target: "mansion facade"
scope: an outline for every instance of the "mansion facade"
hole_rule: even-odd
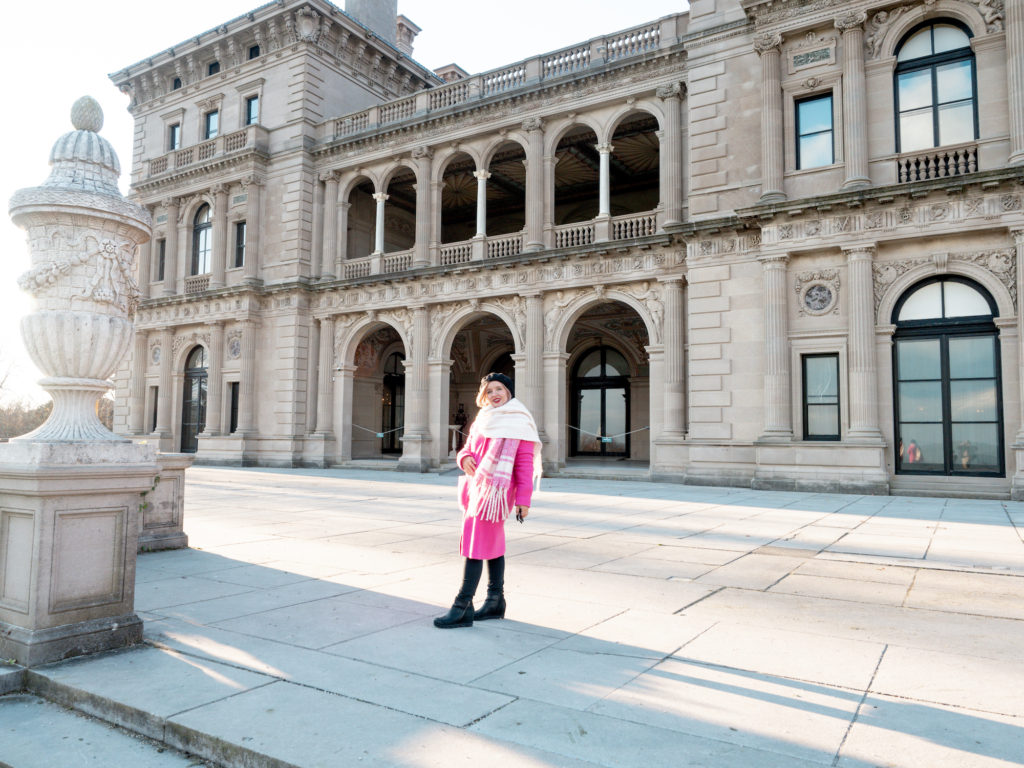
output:
[[[941,493],[1024,498],[1024,344],[1019,257],[1024,254],[1024,3],[980,0],[690,0],[690,10],[471,76],[455,64],[430,72],[411,56],[417,25],[397,14],[394,0],[349,0],[347,13],[323,0],[277,0],[112,75],[135,119],[131,197],[153,213],[153,237],[138,258],[139,303],[134,348],[117,375],[115,430],[209,463],[325,467],[394,461],[395,468],[426,472],[448,466],[472,415],[479,378],[491,370],[506,372],[538,420],[546,472],[629,473],[689,483],[881,493]]]

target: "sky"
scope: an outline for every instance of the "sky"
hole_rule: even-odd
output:
[[[4,72],[3,97],[8,105],[0,122],[0,198],[6,202],[17,189],[35,186],[47,179],[49,150],[60,135],[71,130],[70,107],[81,95],[90,95],[100,102],[106,119],[101,134],[112,143],[122,163],[121,191],[127,193],[133,119],[127,111],[127,101],[106,76],[261,6],[259,0],[175,0],[173,7],[139,0],[105,0],[101,3],[55,0],[39,8],[29,3],[10,3],[0,16],[7,34],[0,52],[0,72]],[[476,0],[398,0],[398,11],[423,29],[414,42],[414,58],[431,70],[453,62],[473,74],[688,9],[686,0],[559,0],[518,0],[514,5]],[[5,216],[0,216],[0,381],[7,375],[0,397],[40,402],[48,397],[34,382],[42,376],[25,353],[18,327],[21,318],[32,310],[31,299],[17,288],[17,278],[31,266],[23,232]]]

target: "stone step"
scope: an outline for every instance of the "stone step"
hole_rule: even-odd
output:
[[[909,496],[1009,500],[1010,496],[1008,491],[998,488],[993,488],[994,484],[992,478],[974,477],[951,478],[942,476],[941,488],[936,487],[936,476],[915,477],[906,475],[896,475],[890,483],[890,493],[894,496]]]
[[[0,697],[0,765],[12,768],[49,768],[71,766],[75,768],[109,768],[113,766],[131,766],[135,768],[214,768],[214,764],[114,726],[26,693],[13,693]]]

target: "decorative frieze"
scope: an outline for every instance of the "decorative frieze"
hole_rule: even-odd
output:
[[[798,299],[797,304],[799,316],[821,316],[829,314],[839,315],[839,303],[840,277],[838,269],[823,269],[798,273],[795,277],[794,289]]]
[[[1014,251],[1009,248],[962,253],[941,253],[919,258],[873,264],[874,305],[877,312],[885,293],[892,284],[905,274],[923,265],[932,264],[940,271],[946,271],[950,262],[960,262],[973,264],[988,271],[1006,287],[1016,308],[1018,300],[1017,291],[1017,266]]]

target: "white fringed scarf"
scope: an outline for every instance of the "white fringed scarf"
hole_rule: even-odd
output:
[[[466,515],[492,522],[503,522],[509,516],[508,490],[511,484],[515,458],[520,440],[527,440],[534,443],[534,463],[532,481],[537,484],[541,475],[541,445],[536,425],[532,415],[520,401],[514,398],[499,407],[486,405],[479,411],[472,428],[478,434],[491,440],[487,453],[483,456],[470,481],[469,503]]]

